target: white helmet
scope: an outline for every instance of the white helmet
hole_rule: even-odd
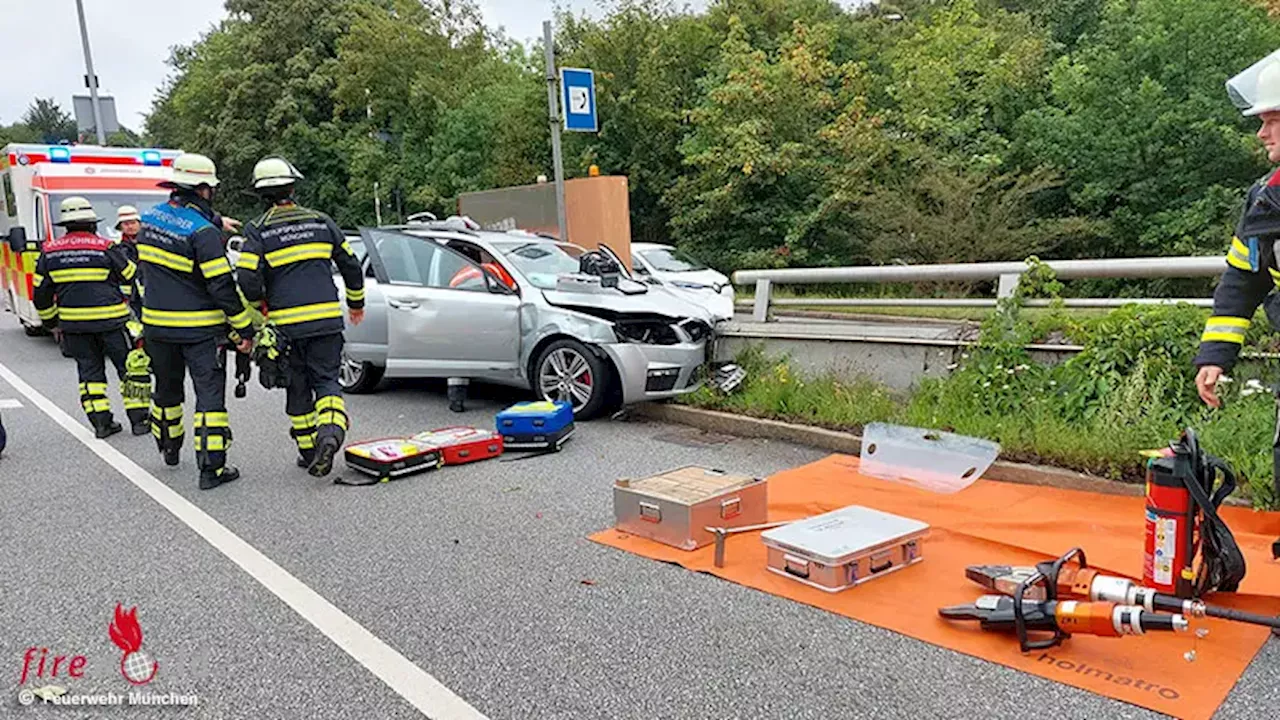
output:
[[[59,226],[64,226],[71,223],[97,223],[102,219],[97,216],[92,205],[85,197],[73,196],[60,201],[58,222],[54,223]]]
[[[216,188],[219,182],[216,176],[216,167],[213,161],[206,156],[193,153],[183,153],[174,160],[172,179],[158,183],[159,187],[193,189],[203,185]]]
[[[121,224],[127,221],[140,221],[140,215],[138,211],[134,206],[128,205],[123,205],[118,208],[115,229],[119,231]]]
[[[256,164],[253,170],[253,187],[257,189],[290,185],[304,178],[302,174],[289,162],[282,157],[272,156],[263,159]]]
[[[1228,95],[1234,105],[1246,116],[1256,116],[1266,112],[1280,110],[1280,50],[1277,50],[1232,78],[1226,84]]]

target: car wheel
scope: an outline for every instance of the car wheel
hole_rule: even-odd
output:
[[[560,339],[547,346],[541,353],[535,366],[536,389],[542,399],[552,401],[563,400],[572,403],[575,418],[589,419],[599,412],[606,401],[609,373],[604,361],[582,343],[571,339]]]
[[[339,382],[344,391],[356,394],[370,393],[375,389],[382,377],[385,369],[368,362],[358,361],[350,358],[345,350],[342,351],[339,372]]]

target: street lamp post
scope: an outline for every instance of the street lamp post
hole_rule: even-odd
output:
[[[99,101],[96,76],[94,72],[82,0],[76,0],[77,10],[87,73],[87,80],[89,87],[96,134],[99,145],[106,145],[105,133]]]

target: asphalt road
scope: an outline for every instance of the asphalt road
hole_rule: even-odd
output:
[[[0,403],[17,399],[23,407],[2,410],[10,443],[0,466],[0,718],[78,717],[293,718],[420,718],[408,699],[432,678],[449,690],[422,690],[427,703],[455,695],[488,718],[794,718],[1157,717],[1151,713],[750,589],[590,543],[585,536],[612,524],[611,482],[697,462],[762,475],[818,459],[823,452],[787,444],[744,439],[704,446],[670,441],[686,429],[635,421],[585,422],[561,454],[512,463],[489,461],[368,488],[340,487],[294,468],[282,393],[251,386],[248,399],[228,399],[235,439],[231,455],[245,477],[211,492],[197,491],[190,444],[179,468],[164,467],[150,438],[119,435],[103,443],[69,430],[54,418],[86,426],[78,407],[74,367],[48,339],[26,339],[10,316],[0,315]],[[107,629],[117,602],[137,607],[146,650],[161,668],[145,692],[197,694],[200,705],[181,709],[21,707],[16,701],[27,648],[48,648],[48,671],[55,655],[86,657],[83,678],[29,678],[82,693],[127,691]],[[376,395],[348,397],[356,438],[370,438],[459,423],[489,426],[496,411],[519,395],[486,388],[461,417],[448,412],[442,384],[389,382]],[[1218,714],[1222,719],[1280,716],[1280,642],[1270,642]],[[43,408],[5,379],[6,370],[57,407]]]

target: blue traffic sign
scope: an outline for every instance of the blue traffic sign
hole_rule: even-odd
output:
[[[561,68],[560,73],[562,96],[561,100],[564,111],[564,127],[566,131],[589,132],[598,132],[596,101],[593,71],[588,69],[568,68]]]

